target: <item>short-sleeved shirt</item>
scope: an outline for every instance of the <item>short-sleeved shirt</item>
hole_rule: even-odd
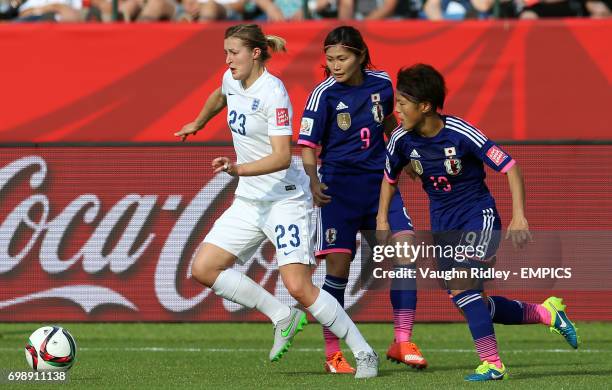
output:
[[[281,80],[266,71],[248,88],[244,89],[240,81],[233,79],[230,69],[224,73],[221,91],[227,98],[227,119],[229,128],[231,132],[238,164],[253,162],[272,154],[270,136],[292,136],[292,106],[287,92]],[[304,172],[292,162],[288,169],[263,175],[240,177],[235,195],[254,200],[271,201],[298,197],[308,191],[308,179]]]
[[[457,229],[466,223],[465,218],[473,214],[474,210],[496,209],[494,199],[485,183],[485,175],[484,164],[499,172],[506,173],[515,163],[511,156],[472,125],[458,117],[448,115],[442,117],[445,125],[436,136],[429,138],[422,137],[415,131],[406,131],[400,127],[394,131],[387,146],[387,160],[385,166],[385,176],[389,182],[395,183],[403,167],[409,164],[422,180],[422,186],[430,199],[430,222],[434,231]]]
[[[338,173],[343,174],[357,174],[371,172],[382,172],[385,156],[384,119],[393,113],[394,98],[391,80],[385,72],[365,70],[363,83],[358,86],[350,86],[336,82],[334,78],[330,77],[318,85],[309,96],[302,118],[298,144],[314,147],[321,145],[320,158],[322,162],[320,171],[322,175]]]

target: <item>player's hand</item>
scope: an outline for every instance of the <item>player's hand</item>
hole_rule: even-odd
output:
[[[196,135],[199,130],[201,129],[197,124],[196,122],[192,122],[183,126],[183,128],[179,131],[174,133],[174,136],[180,137],[181,141],[185,141],[188,135],[192,135],[190,134]]]
[[[517,218],[513,218],[510,223],[505,239],[511,238],[514,248],[522,249],[527,243],[533,241],[526,218],[522,217]]]
[[[227,157],[217,157],[212,162],[212,166],[215,174],[222,172],[225,172],[232,176],[238,176],[237,165],[231,162],[231,160]]]
[[[381,245],[386,245],[390,240],[391,236],[391,232],[390,225],[389,226],[388,220],[378,220],[377,218],[376,231],[376,238],[377,242]]]
[[[313,197],[314,204],[319,207],[322,207],[331,202],[332,198],[331,196],[325,194],[323,191],[327,190],[328,188],[324,183],[320,183],[320,182],[314,185],[311,185],[311,190]]]

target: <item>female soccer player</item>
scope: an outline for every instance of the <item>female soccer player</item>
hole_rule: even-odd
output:
[[[385,133],[389,134],[398,125],[393,112],[394,97],[392,82],[385,72],[373,70],[368,48],[359,31],[351,26],[340,26],[329,33],[324,42],[327,78],[314,89],[308,100],[303,114],[298,144],[302,145],[302,155],[305,170],[309,177],[315,204],[320,207],[316,256],[326,258],[326,276],[323,288],[344,305],[344,294],[348,280],[350,264],[355,255],[357,231],[375,231],[379,192],[385,160]],[[393,279],[390,295],[394,313],[395,339],[386,353],[389,359],[423,369],[427,364],[417,346],[410,341],[416,306],[416,291],[413,280]],[[413,227],[404,207],[399,191],[394,191],[388,217],[396,240],[410,240],[413,234]],[[345,359],[340,349],[338,338],[329,329],[323,328],[326,356],[325,370],[332,373],[350,373],[354,370]],[[320,179],[317,174],[316,147],[322,145]]]
[[[186,125],[175,135],[184,139],[202,129],[209,120],[227,106],[227,117],[237,157],[237,164],[227,157],[217,157],[211,163],[215,173],[223,172],[240,177],[234,202],[215,223],[196,254],[192,268],[194,278],[214,291],[217,295],[250,308],[256,308],[270,318],[275,326],[275,339],[270,355],[270,361],[276,361],[288,350],[294,336],[306,323],[306,313],[282,303],[262,287],[243,274],[231,268],[234,263],[247,261],[266,238],[274,242],[281,277],[289,293],[320,322],[345,340],[355,355],[357,363],[356,378],[367,378],[377,376],[378,357],[333,296],[313,285],[310,266],[314,263],[310,221],[312,212],[312,200],[306,176],[292,164],[290,144],[292,133],[291,125],[292,107],[286,90],[281,80],[267,72],[265,65],[271,51],[285,50],[285,42],[282,38],[265,35],[256,24],[232,26],[225,31],[224,47],[228,69],[223,77],[222,86],[211,94],[195,121]]]
[[[422,185],[430,200],[430,221],[436,245],[459,245],[481,247],[481,255],[462,263],[452,258],[438,259],[439,267],[446,269],[457,267],[481,267],[494,257],[500,241],[501,222],[493,198],[486,185],[483,162],[496,171],[507,174],[513,202],[513,215],[506,238],[511,238],[515,247],[523,247],[531,237],[527,221],[524,215],[525,194],[522,174],[514,159],[476,128],[458,117],[437,113],[443,106],[446,93],[445,83],[441,74],[430,65],[418,64],[398,72],[396,110],[403,125],[394,132],[387,146],[386,181],[382,182],[377,228],[381,230],[388,229],[387,212],[397,185],[398,177],[403,167],[409,164],[414,172],[420,176]],[[499,358],[493,323],[512,324],[542,323],[563,336],[574,349],[578,344],[576,329],[567,317],[562,299],[550,296],[542,305],[509,300],[500,296],[482,297],[481,281],[470,280],[467,287],[465,279],[454,279],[447,284],[452,300],[465,316],[482,363],[473,374],[466,376],[467,381],[499,380],[507,377],[506,369]]]

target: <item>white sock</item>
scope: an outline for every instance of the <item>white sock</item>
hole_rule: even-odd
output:
[[[212,287],[211,287],[215,294],[231,301],[242,305],[249,308],[255,308],[270,318],[275,325],[281,320],[289,316],[290,312],[290,308],[281,302],[261,286],[245,275],[233,269],[227,269],[219,274]]]
[[[339,338],[344,339],[355,356],[362,351],[370,353],[374,351],[363,337],[353,322],[348,316],[337,300],[330,294],[324,290],[320,289],[319,295],[313,304],[307,309],[322,325],[326,327]]]

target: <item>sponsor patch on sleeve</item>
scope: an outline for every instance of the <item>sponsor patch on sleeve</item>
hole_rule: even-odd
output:
[[[486,153],[487,157],[492,161],[498,166],[500,166],[504,160],[509,156],[501,150],[501,149],[496,146],[492,146]]]
[[[311,135],[314,122],[312,118],[302,118],[300,129],[300,134],[303,135],[309,136]]]
[[[288,108],[277,108],[276,111],[276,122],[277,126],[288,126],[289,124],[289,117]]]

